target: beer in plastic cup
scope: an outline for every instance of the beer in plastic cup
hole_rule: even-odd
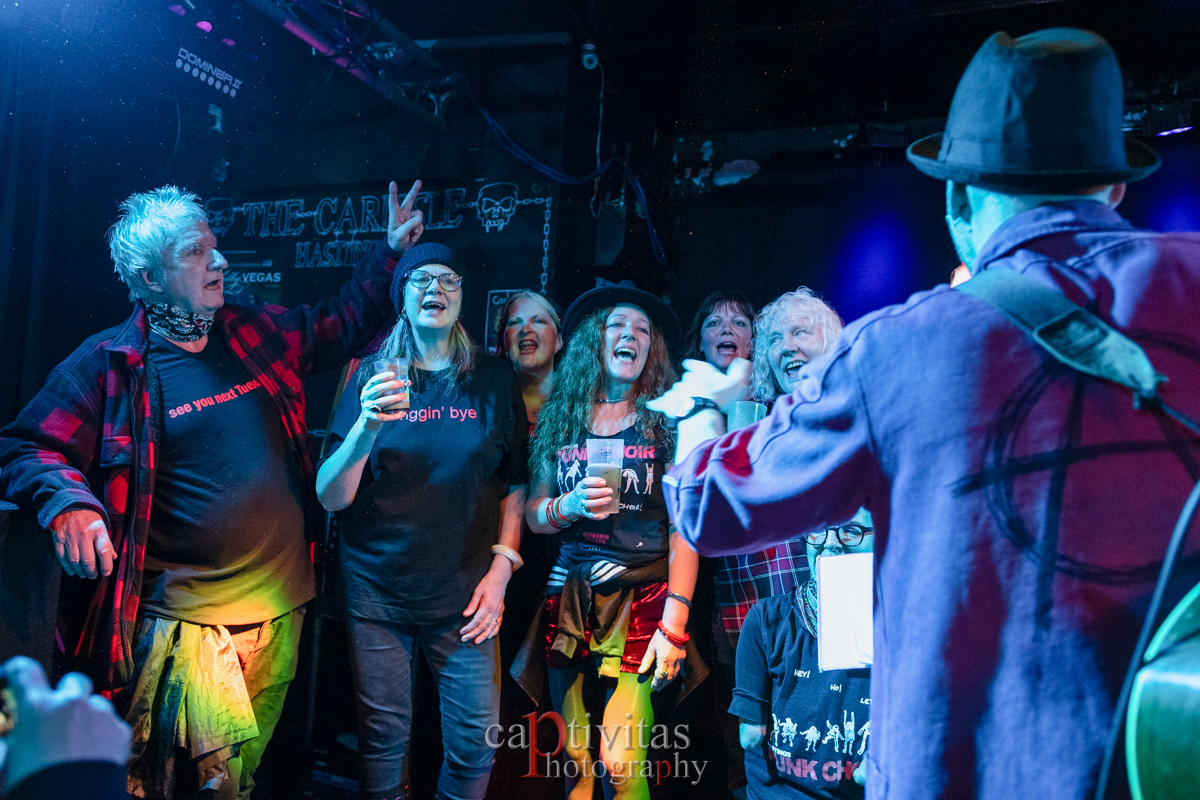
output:
[[[409,377],[409,358],[377,358],[373,364],[375,375],[385,372],[390,372],[394,374],[393,380],[402,381],[407,381]],[[407,385],[390,392],[391,394],[400,396],[400,400],[386,408],[380,408],[379,410],[386,413],[391,413],[402,410],[406,410],[410,408],[409,389]]]
[[[736,401],[730,413],[728,426],[730,431],[745,427],[765,418],[767,409],[765,405],[757,402],[749,401]]]
[[[587,439],[586,443],[588,462],[587,477],[598,477],[604,480],[606,486],[614,491],[608,506],[592,509],[593,513],[618,513],[620,505],[620,488],[624,451],[624,441],[620,439]]]

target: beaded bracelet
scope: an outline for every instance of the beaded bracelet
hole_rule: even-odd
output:
[[[689,640],[691,635],[684,633],[681,637],[670,631],[660,619],[658,626],[659,629],[667,640],[676,647],[682,649]]]

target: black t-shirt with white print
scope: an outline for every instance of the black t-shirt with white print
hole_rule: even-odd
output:
[[[745,751],[748,798],[755,800],[800,797],[856,800],[865,796],[862,788],[851,779],[867,751],[870,734],[870,670],[818,670],[817,642],[805,626],[797,600],[800,589],[759,601],[746,616],[737,647],[735,689],[729,712],[746,723],[766,726],[768,735],[759,748]]]
[[[579,480],[587,476],[588,457],[586,439],[620,439],[624,442],[620,492],[620,511],[603,520],[579,519],[562,532],[562,542],[602,550],[611,555],[627,554],[634,562],[641,562],[646,554],[662,554],[668,550],[668,515],[660,483],[669,460],[668,448],[644,437],[635,424],[609,437],[586,433],[576,441],[558,448],[555,452],[555,479],[559,495],[572,491]]]

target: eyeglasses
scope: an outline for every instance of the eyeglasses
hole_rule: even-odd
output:
[[[435,278],[434,274],[418,270],[409,273],[408,281],[417,289],[423,291],[428,288]],[[462,276],[452,273],[445,273],[435,277],[442,288],[449,292],[459,289],[463,280]]]
[[[873,532],[873,528],[867,528],[858,524],[853,523],[847,525],[815,532],[805,535],[805,541],[817,548],[818,553],[825,548],[830,532],[834,533],[838,542],[844,547],[851,548],[861,545],[866,535]]]

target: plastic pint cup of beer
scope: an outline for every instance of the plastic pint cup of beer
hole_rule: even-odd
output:
[[[767,410],[764,404],[751,401],[736,401],[729,415],[729,430],[736,430],[762,420],[766,415]]]
[[[401,358],[381,358],[373,361],[374,374],[389,372],[394,374],[393,380],[402,381],[407,381],[409,377],[409,359]],[[376,410],[388,413],[409,409],[410,405],[408,385],[404,385],[389,394],[400,396],[401,399],[386,408],[382,407]]]
[[[602,507],[592,509],[593,513],[618,513],[620,505],[620,486],[623,463],[624,443],[623,439],[587,439],[586,443],[588,460],[587,477],[600,477],[613,492],[610,503]]]

